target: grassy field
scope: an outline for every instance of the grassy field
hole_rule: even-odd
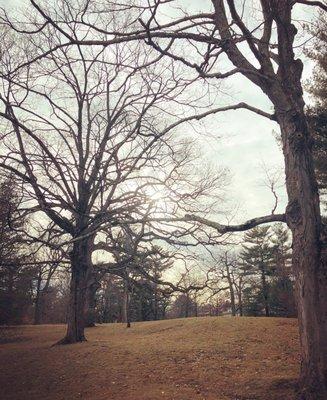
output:
[[[5,400],[72,400],[76,399],[105,400],[259,400],[286,400],[295,398],[295,384],[299,366],[297,326],[296,320],[277,318],[250,318],[208,317],[136,323],[128,331],[123,324],[111,324],[101,325],[87,330],[88,343],[51,347],[64,333],[65,327],[60,325],[32,326],[9,328],[0,328],[0,399]]]

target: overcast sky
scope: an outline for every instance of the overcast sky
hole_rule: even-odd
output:
[[[228,167],[231,173],[232,179],[230,190],[230,196],[234,207],[238,209],[235,221],[241,221],[245,218],[249,218],[270,213],[274,201],[269,189],[262,185],[264,174],[262,168],[263,163],[269,168],[283,168],[283,156],[272,131],[278,132],[278,125],[269,120],[246,111],[230,111],[223,115],[219,114],[207,121],[206,126],[212,135],[221,138],[220,140],[210,139],[206,136],[199,139],[203,147],[206,158],[218,165]],[[244,101],[252,105],[270,111],[272,106],[260,90],[240,76],[228,79],[229,94],[232,102]],[[191,12],[210,10],[210,0],[179,0]],[[0,0],[0,4],[8,9],[27,2],[29,0]],[[309,7],[298,7],[297,17],[306,20],[310,19]],[[280,197],[279,212],[284,210],[286,202],[285,190],[281,188],[279,192]],[[303,78],[307,79],[312,72],[312,64],[306,61]]]

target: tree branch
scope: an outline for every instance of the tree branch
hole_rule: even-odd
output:
[[[299,3],[306,5],[312,6],[316,6],[327,12],[327,5],[320,1],[316,1],[302,0],[298,0],[294,1],[294,4]]]
[[[198,222],[205,225],[213,228],[217,230],[220,234],[224,234],[230,232],[239,232],[248,230],[262,224],[274,222],[282,222],[286,223],[286,218],[285,214],[273,214],[266,216],[255,218],[247,221],[242,224],[236,225],[223,225],[195,215],[187,214],[185,216],[185,221],[191,221]]]

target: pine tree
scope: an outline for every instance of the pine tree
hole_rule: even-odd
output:
[[[293,278],[291,264],[291,247],[288,229],[281,224],[276,224],[271,226],[256,228],[247,233],[244,238],[243,252],[241,252],[242,266],[247,282],[242,294],[243,295],[244,311],[246,315],[258,316],[263,314],[267,316],[283,316],[287,317],[296,315],[295,301],[293,291]]]
[[[296,315],[296,311],[294,293],[294,281],[292,272],[291,255],[292,254],[289,233],[288,229],[282,224],[275,224],[272,228],[272,234],[270,238],[272,246],[273,262],[275,266],[275,274],[271,283],[271,295],[270,299],[272,314],[276,316],[283,316],[288,317]]]
[[[276,276],[285,276],[289,277],[292,275],[291,268],[291,247],[289,230],[281,223],[273,224],[272,231],[272,235],[270,236],[270,240],[272,247],[273,261],[276,267]]]
[[[249,295],[244,297],[245,308],[248,309],[246,299],[249,300],[249,296],[251,293],[251,308],[254,308],[253,301],[258,302],[257,307],[263,309],[266,317],[270,316],[270,290],[269,277],[273,275],[275,267],[273,263],[273,257],[270,239],[269,227],[261,227],[259,226],[247,232],[244,237],[243,251],[240,253],[243,260],[244,269],[248,275],[253,275],[253,292],[248,293],[248,289],[246,292]]]

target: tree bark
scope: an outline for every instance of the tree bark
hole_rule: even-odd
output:
[[[96,319],[96,293],[100,286],[93,271],[91,275],[90,281],[88,283],[86,295],[85,310],[85,327],[95,327]]]
[[[300,398],[304,400],[318,400],[327,399],[327,284],[326,237],[321,218],[317,180],[315,176],[312,152],[313,139],[311,137],[304,109],[303,94],[301,84],[302,64],[300,60],[295,60],[291,51],[291,57],[285,55],[286,62],[280,67],[279,74],[282,85],[272,91],[270,97],[274,104],[276,117],[280,126],[285,164],[286,186],[288,197],[288,204],[286,210],[286,221],[292,232],[293,243],[292,264],[294,273],[301,347],[301,353]],[[286,25],[287,32],[291,42],[296,32],[292,24]],[[284,47],[280,53],[287,52]]]
[[[57,344],[71,344],[86,341],[84,332],[85,324],[85,315],[86,295],[91,273],[91,247],[93,238],[89,238],[74,243],[70,256],[71,262],[71,272],[70,295],[67,317],[67,327],[66,336]]]
[[[290,17],[285,8],[278,8],[281,16],[279,30],[284,30],[284,42],[280,39],[279,52],[285,60],[278,70],[279,84],[273,87],[270,94],[270,99],[274,102],[276,118],[280,126],[285,165],[286,185],[288,197],[288,204],[286,210],[286,221],[292,232],[293,245],[292,260],[295,281],[301,349],[300,398],[304,400],[318,400],[327,399],[327,288],[326,237],[321,218],[317,180],[315,176],[312,152],[313,140],[310,133],[305,113],[301,78],[303,66],[301,60],[295,60],[293,50],[286,45],[293,42],[296,31],[295,27],[289,22]]]
[[[301,398],[307,400],[318,400],[327,399],[327,276],[326,253],[326,241],[320,216],[318,192],[314,175],[309,132],[303,112],[294,111],[290,113],[278,115],[282,131],[286,173],[286,183],[289,200],[286,216],[288,224],[293,233],[293,267],[296,280],[296,290],[301,347],[302,351],[301,374]]]

